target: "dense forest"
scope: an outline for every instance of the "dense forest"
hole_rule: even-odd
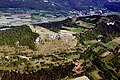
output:
[[[40,35],[37,34],[32,32],[30,28],[28,26],[22,25],[24,26],[12,27],[11,29],[7,30],[0,31],[0,45],[7,45],[16,46],[16,43],[18,40],[20,45],[25,45],[30,46],[28,47],[34,50],[35,50],[35,42],[34,44],[35,39]]]

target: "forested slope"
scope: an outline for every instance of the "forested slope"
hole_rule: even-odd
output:
[[[0,31],[0,45],[7,45],[16,46],[16,42],[19,41],[19,44],[22,45],[26,45],[30,47],[31,49],[35,49],[35,43],[34,42],[35,40],[38,36],[38,34],[32,32],[30,28],[29,27],[24,25],[25,26],[20,26],[12,28],[8,30],[6,30]]]

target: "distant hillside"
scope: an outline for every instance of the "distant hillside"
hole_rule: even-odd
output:
[[[83,34],[81,34],[81,38],[84,42],[84,40],[89,40],[98,39],[96,38],[100,35],[104,36],[103,39],[104,37],[104,42],[108,42],[109,41],[113,39],[111,38],[119,37],[120,35],[120,25],[119,27],[120,21],[119,23],[120,19],[120,16],[110,16],[104,17],[100,16],[102,17],[98,16],[98,19],[96,16],[92,16],[90,17],[78,18],[78,20],[87,21],[85,22],[92,23],[96,23],[96,27],[92,30],[88,31]],[[112,23],[114,24],[111,24]]]
[[[67,10],[71,9],[80,10],[85,8],[86,7],[90,6],[101,7],[105,7],[102,5],[108,1],[106,0],[0,0],[0,7],[3,8],[24,8],[39,9],[43,9],[47,10],[45,9],[52,10],[50,9],[55,10]]]
[[[120,2],[108,2],[110,3],[106,3],[105,6],[106,8],[112,11],[115,11],[120,12]]]

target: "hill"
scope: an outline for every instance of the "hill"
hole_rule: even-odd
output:
[[[106,3],[105,6],[106,8],[112,11],[120,12],[120,2],[108,2],[110,3]]]
[[[65,1],[61,0],[16,0],[18,1],[14,0],[1,0],[0,3],[0,7],[3,8],[26,8],[37,9],[52,10],[50,9],[55,10],[72,10],[70,9],[79,10],[84,9],[84,7],[90,7],[88,6],[99,7],[105,7],[103,6],[106,1],[107,3],[107,0],[100,0],[102,1],[96,0],[63,0]]]
[[[35,80],[49,80],[47,79],[54,80],[69,80],[73,79],[77,77],[86,76],[91,80],[119,80],[120,76],[120,42],[120,16],[116,16],[111,15],[113,16],[94,16],[80,17],[75,20],[73,19],[68,19],[64,21],[52,22],[47,23],[43,24],[33,25],[29,28],[28,26],[17,27],[10,30],[5,31],[7,30],[1,32],[1,42],[5,43],[7,43],[1,46],[0,47],[0,51],[1,55],[0,60],[1,60],[0,65],[0,75],[2,79],[3,80],[8,80],[15,79],[19,80],[23,79],[24,80],[28,79]],[[18,45],[17,47],[10,46],[6,45],[10,42],[15,40],[15,42],[18,40],[18,38],[22,47]],[[24,45],[28,46],[32,44],[35,41],[35,45],[39,48],[35,51],[32,50],[32,51],[28,48],[24,47]],[[75,42],[77,42],[73,49],[70,45],[71,42],[72,47]],[[12,32],[17,34],[15,36],[11,35]],[[66,47],[66,45],[69,49],[62,49]],[[38,37],[41,40],[39,41],[38,42]],[[52,29],[52,25],[53,27],[55,29]],[[57,46],[55,46],[56,44],[57,42]],[[23,45],[21,44],[26,43]],[[45,37],[48,36],[47,38]],[[12,37],[13,39],[10,38]],[[8,46],[7,48],[5,47]],[[40,52],[43,51],[42,53]],[[39,33],[39,37],[38,36]]]

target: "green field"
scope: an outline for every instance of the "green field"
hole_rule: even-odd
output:
[[[83,32],[84,30],[84,28],[76,28],[70,31],[74,32]]]
[[[95,40],[87,40],[89,41],[84,41],[82,42],[86,45],[90,45],[98,42]]]
[[[105,44],[106,43],[102,43],[103,46],[104,44],[104,46],[109,48],[113,50],[119,45],[115,42],[111,41]]]

